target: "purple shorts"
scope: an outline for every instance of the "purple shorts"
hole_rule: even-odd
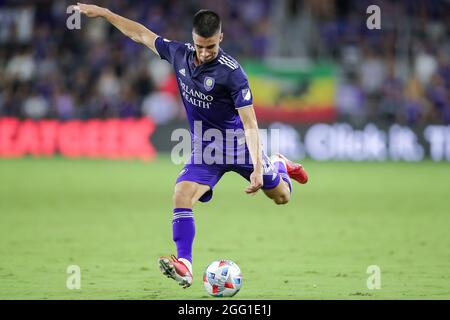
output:
[[[250,176],[253,171],[253,164],[195,164],[192,159],[188,162],[180,172],[176,182],[177,183],[184,181],[189,181],[210,186],[210,190],[203,194],[199,201],[204,202],[208,202],[212,197],[214,187],[225,173],[231,171],[236,172],[249,181],[250,181]],[[263,185],[262,189],[266,190],[276,188],[280,182],[280,176],[268,157],[263,152],[263,166],[264,170],[263,177]]]

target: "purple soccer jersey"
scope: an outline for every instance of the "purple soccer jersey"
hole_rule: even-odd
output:
[[[202,121],[203,130],[214,128],[225,133],[226,129],[243,129],[242,122],[236,110],[253,104],[252,97],[247,77],[241,66],[235,60],[220,49],[217,57],[212,61],[194,66],[195,49],[192,45],[175,41],[171,41],[158,37],[155,42],[155,46],[161,58],[171,63],[176,74],[179,89],[186,111],[192,134],[194,127],[194,121]]]
[[[155,46],[161,58],[171,63],[174,69],[180,94],[185,108],[190,127],[194,151],[200,153],[200,150],[196,150],[196,146],[201,146],[203,150],[207,145],[219,145],[224,154],[233,155],[247,151],[245,145],[245,138],[243,125],[236,109],[245,107],[253,104],[252,96],[247,77],[241,66],[235,60],[220,49],[217,57],[213,61],[194,66],[195,50],[191,44],[187,44],[158,37],[155,42]],[[219,143],[214,137],[209,139],[205,132],[209,130],[219,130],[222,138]],[[233,137],[227,134],[227,130],[237,133]]]
[[[174,69],[179,89],[189,122],[192,139],[193,151],[191,158],[179,175],[177,182],[184,181],[192,181],[211,186],[211,190],[202,197],[199,201],[208,201],[212,195],[212,190],[214,186],[226,172],[233,171],[238,173],[248,180],[253,169],[248,149],[245,143],[244,128],[237,109],[253,105],[253,100],[247,77],[244,71],[237,61],[220,49],[216,58],[209,62],[194,66],[195,50],[192,44],[173,41],[158,37],[155,42],[155,46],[161,58],[169,62]],[[209,145],[217,144],[217,138],[208,139],[204,133],[211,130],[217,130],[222,134],[221,149],[223,153],[223,162],[217,163],[208,163],[202,156],[202,151]],[[280,178],[267,156],[263,153],[264,173],[264,189],[271,189],[278,185]],[[201,157],[200,161],[196,161],[197,156]],[[231,156],[232,163],[227,162]],[[230,131],[235,133],[230,136]],[[243,158],[244,162],[240,162]]]

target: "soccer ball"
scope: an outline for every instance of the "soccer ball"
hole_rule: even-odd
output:
[[[230,260],[217,260],[209,264],[204,273],[203,280],[204,286],[206,290],[211,296],[218,297],[231,297],[238,293],[242,286],[242,274],[240,269],[237,264]]]

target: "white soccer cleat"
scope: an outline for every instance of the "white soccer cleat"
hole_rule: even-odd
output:
[[[159,267],[161,271],[166,277],[171,278],[178,282],[178,284],[184,288],[188,288],[192,283],[193,279],[192,272],[192,268],[190,262],[187,260],[182,258],[178,259],[173,255],[170,257],[160,257],[158,260]]]

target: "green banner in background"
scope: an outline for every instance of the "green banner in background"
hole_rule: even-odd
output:
[[[248,61],[244,63],[244,68],[248,76],[253,95],[253,99],[258,119],[262,121],[280,121],[294,123],[303,123],[323,121],[327,122],[334,121],[336,117],[335,102],[336,82],[335,67],[331,64],[315,64],[305,67],[296,67],[294,63],[292,67],[284,67],[279,64],[274,64],[270,65],[254,61]]]

